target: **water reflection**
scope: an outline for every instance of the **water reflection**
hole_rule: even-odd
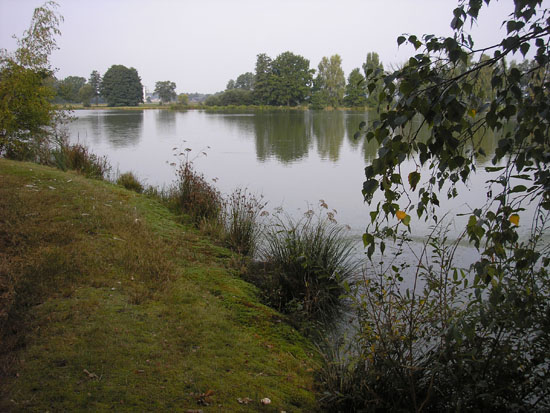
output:
[[[347,112],[345,118],[345,124],[347,139],[350,146],[355,149],[359,148],[361,144],[362,139],[355,139],[354,135],[358,132],[360,123],[364,121],[364,122],[368,122],[369,117],[368,113],[362,112],[357,113]]]
[[[103,116],[103,132],[100,136],[108,140],[113,147],[118,148],[123,148],[137,145],[143,134],[143,111],[110,111]]]
[[[312,144],[311,133],[311,117],[309,112],[284,112],[286,113],[264,114],[260,114],[253,117],[254,123],[254,134],[256,149],[257,159],[262,162],[274,157],[281,162],[286,164],[295,162],[307,157]]]
[[[155,124],[158,135],[171,135],[175,133],[176,129],[176,118],[177,112],[170,110],[158,110],[155,114]]]
[[[341,147],[343,143],[345,134],[344,116],[344,112],[338,111],[333,111],[329,112],[313,112],[312,117],[312,123],[313,133],[316,139],[317,145],[317,152],[322,159],[329,159],[334,162],[338,161]]]

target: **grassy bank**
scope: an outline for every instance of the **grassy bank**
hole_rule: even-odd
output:
[[[283,322],[279,313],[259,303],[255,288],[241,280],[233,269],[235,259],[229,251],[216,245],[191,227],[180,224],[167,209],[154,200],[107,183],[33,164],[14,162],[0,159],[0,411],[264,411],[316,411],[313,389],[314,350],[303,337]],[[261,404],[263,398],[270,398],[271,404]]]

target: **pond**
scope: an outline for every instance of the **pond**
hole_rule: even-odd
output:
[[[230,194],[236,187],[246,188],[253,193],[264,196],[270,211],[280,207],[295,218],[309,209],[317,210],[321,199],[336,213],[335,217],[339,224],[349,225],[351,237],[357,240],[359,254],[363,254],[360,240],[369,220],[369,208],[363,201],[361,192],[365,167],[376,155],[377,145],[353,137],[360,123],[369,119],[367,112],[321,111],[297,111],[245,114],[210,113],[202,111],[139,110],[133,111],[99,110],[79,110],[74,113],[75,119],[69,126],[70,141],[84,143],[96,154],[107,157],[114,170],[121,172],[133,171],[143,183],[158,186],[167,186],[174,182],[178,164],[187,156],[192,159],[197,170],[213,181],[221,193]],[[463,228],[466,218],[457,216],[481,205],[487,191],[485,170],[479,164],[478,173],[471,178],[469,189],[459,186],[460,198],[450,201],[442,200],[442,209],[447,211],[456,221],[451,226],[450,238],[456,237]],[[412,222],[413,239],[422,240],[430,231],[429,225],[417,220]],[[464,244],[457,254],[463,266],[468,265],[477,254],[473,249]],[[487,136],[483,141],[488,163],[495,146],[495,137]],[[412,163],[404,165],[403,174],[414,167]]]

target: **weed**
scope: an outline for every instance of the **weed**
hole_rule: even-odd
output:
[[[122,174],[117,178],[116,183],[122,186],[127,189],[138,193],[142,193],[144,191],[144,187],[134,174],[131,172],[127,172]]]
[[[74,170],[90,178],[103,179],[107,176],[111,168],[106,157],[100,157],[90,152],[87,147],[81,144],[71,144],[65,139],[61,139],[57,147],[51,150],[49,159],[47,158],[46,164],[55,166],[63,171],[70,170]]]
[[[345,236],[345,227],[336,224],[330,214],[328,218],[322,218],[310,211],[301,219],[296,221],[289,217],[283,219],[276,215],[274,223],[267,228],[264,243],[261,249],[261,258],[271,270],[271,279],[276,287],[274,299],[277,307],[285,312],[300,313],[307,319],[329,317],[337,313],[341,303],[340,297],[344,290],[344,283],[355,273],[358,264],[352,259],[353,251],[353,241]]]
[[[257,197],[246,190],[237,188],[224,203],[224,212],[223,219],[225,227],[225,238],[227,243],[230,248],[240,254],[253,257],[261,234],[261,228],[259,220],[266,205],[262,196]]]
[[[204,220],[218,220],[222,209],[222,198],[220,192],[207,182],[203,174],[198,173],[194,168],[192,161],[186,160],[180,166],[178,173],[178,182],[172,193],[171,197],[176,203],[180,211],[189,214],[192,218],[197,226]]]

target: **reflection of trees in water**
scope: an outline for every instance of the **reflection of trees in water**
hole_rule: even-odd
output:
[[[217,121],[223,122],[224,128],[235,130],[236,129],[239,134],[250,135],[254,133],[254,119],[256,115],[250,114],[216,114],[210,118]]]
[[[346,134],[348,142],[352,148],[357,149],[361,144],[362,140],[360,138],[355,140],[354,136],[359,130],[359,126],[362,121],[368,122],[369,118],[369,114],[365,112],[347,112],[345,115],[345,122]]]
[[[256,151],[258,160],[263,161],[275,156],[280,162],[289,163],[300,159],[307,156],[311,143],[311,130],[310,126],[311,120],[308,112],[289,112],[269,114],[258,114],[253,118],[255,131]]]
[[[176,111],[170,110],[160,110],[156,111],[155,116],[155,123],[158,134],[161,136],[165,134],[171,134],[176,131]]]
[[[79,118],[69,124],[68,128],[72,142],[80,142],[83,140],[90,140],[94,143],[100,142],[104,136],[104,114],[100,111],[90,111],[85,117]]]
[[[312,112],[312,129],[317,142],[317,150],[321,158],[333,161],[337,161],[339,157],[340,149],[344,140],[345,133],[344,116],[344,112],[340,111],[331,111],[329,112]]]
[[[134,145],[141,139],[143,131],[143,111],[139,110],[123,111],[109,112],[103,117],[104,127],[104,135],[114,147],[120,148]]]
[[[472,150],[474,146],[481,149],[486,153],[486,157],[478,158],[477,162],[480,166],[489,163],[495,152],[498,140],[498,136],[490,129],[481,129],[476,133],[464,147],[466,151]],[[359,140],[363,142],[363,149],[365,161],[370,164],[376,158],[378,150],[380,146],[374,139],[369,143],[363,134]],[[424,124],[415,139],[417,143],[427,143],[430,135],[430,129]],[[412,133],[416,133],[421,124],[420,119],[416,122],[413,122],[410,127],[402,131],[403,136],[407,137]],[[368,121],[364,120],[370,125],[376,118],[376,112],[369,112],[368,117]],[[348,137],[351,137],[351,141],[354,141],[352,130],[348,129]],[[505,127],[504,133],[513,129],[511,125]],[[359,120],[355,130],[358,131]],[[356,146],[356,144],[351,145]]]

